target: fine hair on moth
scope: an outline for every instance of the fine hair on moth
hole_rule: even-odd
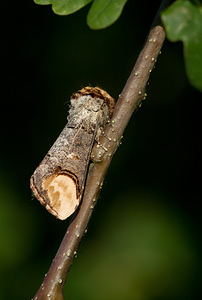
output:
[[[88,86],[73,94],[70,99],[71,104],[68,117],[67,118],[68,122],[55,142],[42,161],[36,169],[30,179],[30,185],[33,192],[42,205],[44,205],[49,212],[59,219],[64,220],[75,212],[81,200],[83,194],[90,158],[91,151],[95,141],[99,138],[105,127],[111,118],[114,107],[114,99],[105,91],[97,87],[90,87]]]

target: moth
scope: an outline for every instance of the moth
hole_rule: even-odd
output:
[[[32,191],[41,204],[45,206],[48,211],[56,217],[63,220],[75,212],[81,200],[83,194],[90,158],[92,148],[95,142],[103,131],[106,124],[111,118],[114,106],[114,99],[105,91],[97,87],[90,87],[88,86],[73,94],[70,99],[71,104],[68,117],[67,118],[68,122],[59,136],[31,177],[30,184]]]

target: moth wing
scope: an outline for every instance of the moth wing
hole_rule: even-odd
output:
[[[92,148],[94,141],[96,131],[89,132],[80,126],[76,129],[71,127],[67,124],[54,144],[35,171],[31,178],[31,187],[36,197],[42,205],[44,205],[48,211],[58,218],[63,220],[70,216],[77,208],[81,200],[84,188],[89,161]]]

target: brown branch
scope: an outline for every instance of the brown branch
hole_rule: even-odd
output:
[[[62,291],[68,273],[72,263],[81,239],[84,234],[97,198],[112,158],[119,144],[124,131],[135,109],[139,107],[141,103],[146,97],[145,90],[147,82],[159,54],[165,38],[165,33],[163,27],[159,26],[155,26],[151,31],[143,49],[139,56],[137,61],[125,86],[119,98],[115,107],[111,123],[106,126],[104,135],[100,137],[99,143],[94,146],[91,156],[94,161],[90,166],[84,194],[81,206],[75,218],[68,228],[60,247],[42,284],[35,296],[34,299],[40,300],[44,299],[53,300],[60,300],[64,299]]]

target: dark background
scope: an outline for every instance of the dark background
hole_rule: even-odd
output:
[[[123,142],[114,157],[98,202],[90,222],[87,234],[83,240],[79,249],[78,256],[71,269],[65,288],[66,299],[124,299],[157,300],[200,299],[201,251],[200,235],[201,219],[201,168],[200,164],[201,142],[201,94],[190,85],[186,76],[182,54],[183,48],[181,42],[173,44],[166,41],[151,77],[147,92],[148,96],[142,107],[132,118],[124,134]],[[86,24],[86,16],[89,9],[89,5],[73,15],[62,17],[55,15],[49,6],[37,6],[32,0],[20,1],[5,1],[1,6],[1,110],[1,140],[0,199],[1,203],[0,218],[0,299],[32,299],[50,265],[68,225],[69,221],[59,221],[47,212],[32,195],[29,186],[29,179],[35,169],[55,140],[66,123],[70,94],[87,85],[98,86],[106,89],[116,100],[130,73],[148,33],[160,1],[128,1],[121,17],[113,26],[100,31],[91,31]]]

